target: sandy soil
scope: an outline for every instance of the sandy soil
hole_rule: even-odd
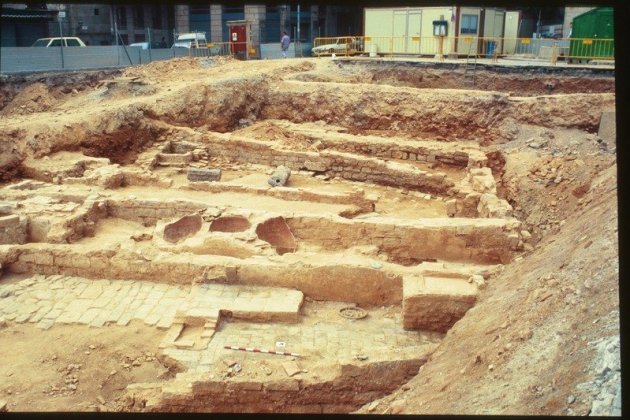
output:
[[[9,411],[34,412],[65,411],[111,411],[116,399],[123,397],[127,384],[146,381],[158,381],[172,376],[156,357],[158,353],[157,347],[162,334],[154,329],[139,323],[125,327],[112,326],[101,329],[77,326],[57,326],[44,331],[29,325],[17,324],[0,329],[0,347],[4,362],[0,368],[0,399],[9,400]]]

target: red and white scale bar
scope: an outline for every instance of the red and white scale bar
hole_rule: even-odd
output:
[[[259,353],[263,353],[281,355],[288,356],[301,357],[301,355],[296,353],[277,351],[273,350],[269,350],[254,348],[239,347],[235,346],[229,346],[227,345],[223,348],[227,349],[243,351]]]

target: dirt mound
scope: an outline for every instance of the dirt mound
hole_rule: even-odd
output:
[[[95,87],[103,78],[114,77],[120,73],[120,70],[102,70],[98,71],[94,71],[63,73],[48,73],[25,76],[3,76],[0,85],[0,110],[3,110],[0,115],[12,115],[29,114],[26,110],[30,104],[18,104],[17,108],[14,112],[4,109],[16,96],[22,92],[28,95],[32,95],[38,92],[24,92],[27,87],[37,84],[43,84],[48,88],[46,101],[51,101],[51,105],[62,102],[65,97],[70,96],[74,96],[88,89]],[[26,108],[22,108],[18,105],[26,105]],[[40,108],[35,108],[34,112],[38,112]],[[43,92],[41,85],[38,89]]]
[[[30,114],[36,112],[41,112],[48,111],[56,102],[54,97],[49,90],[48,86],[42,83],[34,83],[27,86],[15,96],[11,102],[0,112],[1,115],[20,114]]]
[[[123,75],[127,77],[138,77],[145,78],[149,80],[175,80],[183,74],[194,70],[198,70],[210,67],[218,67],[228,65],[236,60],[230,57],[222,57],[218,56],[206,58],[186,57],[176,58],[164,61],[156,61],[143,65],[131,67],[123,71]]]

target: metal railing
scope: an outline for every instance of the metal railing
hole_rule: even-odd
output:
[[[478,57],[495,59],[517,57],[532,59],[541,59],[555,63],[559,60],[571,61],[596,60],[614,60],[614,39],[603,39],[571,38],[563,39],[541,38],[516,38],[463,36],[457,37],[383,36],[377,37],[371,36],[345,36],[341,37],[320,37],[313,39],[313,56],[323,56],[335,54],[337,56],[365,55],[394,56],[412,55],[417,56],[434,56],[439,54],[460,57],[468,56],[469,52]]]
[[[230,56],[243,59],[259,58],[260,52],[256,46],[246,42],[210,42],[203,46],[189,49],[189,56],[196,57],[226,56]]]

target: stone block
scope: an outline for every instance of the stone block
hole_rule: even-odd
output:
[[[230,389],[232,384],[233,386],[239,390],[254,391],[258,391],[262,390],[263,386],[263,382],[236,382],[234,383],[228,383],[228,390]]]
[[[616,113],[613,111],[609,111],[607,112],[602,112],[598,132],[598,136],[605,142],[609,149],[613,149],[616,145]]]
[[[445,202],[447,215],[450,217],[454,217],[457,213],[457,201],[456,199],[452,199]]]
[[[425,278],[417,277],[408,277],[404,279],[403,294],[403,327],[407,330],[426,330],[440,332],[447,332],[476,302],[476,289],[463,280],[442,278],[431,281]]]
[[[207,181],[220,181],[222,173],[221,169],[189,168],[187,174],[187,179],[192,182]]]
[[[226,389],[226,385],[222,382],[193,382],[192,386],[192,390],[193,394],[220,394],[224,393]]]
[[[7,215],[13,213],[14,209],[14,205],[12,203],[6,202],[0,202],[0,216]]]
[[[4,216],[0,217],[0,228],[8,227],[18,225],[20,222],[20,217],[17,215],[7,215],[9,216]]]
[[[497,195],[485,193],[480,196],[477,208],[479,217],[486,218],[505,218],[511,216],[513,209],[511,205],[506,200],[498,198]]]
[[[163,153],[158,154],[158,164],[161,166],[178,166],[187,164],[192,161],[192,152],[180,154],[171,153],[167,154]]]
[[[320,172],[327,171],[329,168],[326,162],[320,161],[315,161],[307,160],[304,162],[304,166],[307,170],[312,171]]]
[[[299,382],[296,380],[280,380],[276,381],[272,381],[264,384],[264,389],[270,391],[287,391],[298,392],[300,389]]]
[[[184,324],[173,324],[167,331],[159,345],[160,349],[171,347],[180,335],[184,328]]]
[[[38,251],[28,254],[27,253],[20,255],[19,260],[26,263],[33,263],[39,265],[53,265],[54,260],[52,255],[48,253],[44,252],[39,252]]]

